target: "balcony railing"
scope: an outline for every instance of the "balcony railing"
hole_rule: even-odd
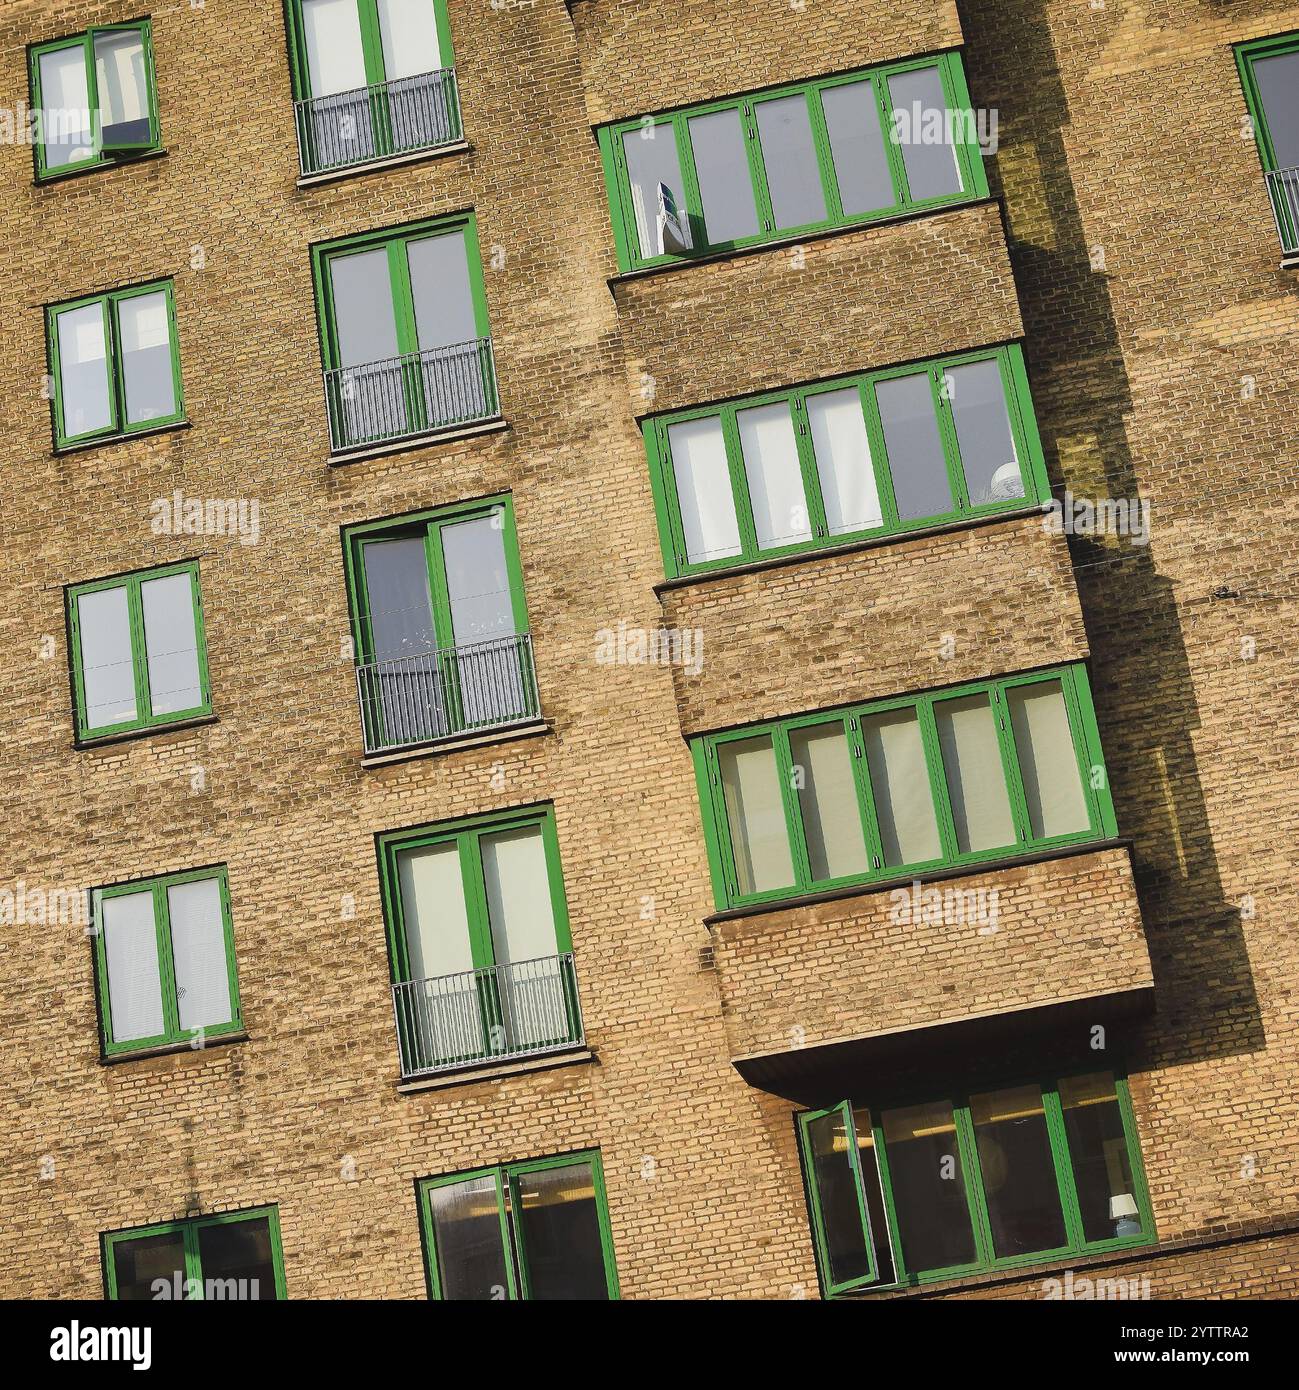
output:
[[[356,668],[366,754],[397,750],[464,733],[478,732],[539,717],[539,708],[530,633],[522,633],[485,642],[362,663]]]
[[[1268,172],[1266,176],[1277,228],[1283,251],[1286,256],[1299,255],[1299,167]]]
[[[499,409],[493,352],[489,337],[375,362],[326,370],[324,379],[330,425],[331,451],[340,453],[442,429],[496,418]]]
[[[301,170],[304,176],[329,172],[454,143],[461,138],[462,128],[455,69],[444,69],[294,103]]]
[[[572,953],[567,953],[450,975],[393,984],[393,998],[402,1076],[408,1079],[483,1062],[509,1061],[581,1046],[584,1036]]]

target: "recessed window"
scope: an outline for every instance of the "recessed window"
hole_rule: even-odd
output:
[[[38,177],[46,178],[79,171],[159,148],[159,129],[150,22],[146,19],[128,24],[100,26],[79,35],[34,47],[30,52],[32,108],[36,115],[38,134],[36,152]]]
[[[46,316],[49,363],[56,444],[64,447],[125,436],[179,422],[184,417],[172,282],[164,281],[47,307]]]
[[[892,369],[651,419],[644,426],[653,484],[667,523],[662,545],[670,578],[728,568],[736,564],[1022,508],[1049,495],[1021,350],[1011,345],[899,369]]]
[[[87,739],[162,726],[211,713],[197,562],[188,563],[72,587],[67,596],[78,738]]]
[[[1153,1228],[1126,1081],[1107,1070],[1084,1075],[978,1090],[916,1104],[877,1108],[855,1100],[800,1116],[800,1136],[818,1265],[825,1292],[832,1295],[929,1281],[1052,1258],[1119,1249],[1150,1242]]]
[[[619,1297],[601,1163],[598,1151],[486,1169],[420,1183],[419,1196],[432,1298],[449,1301],[535,1300],[544,1301],[607,1301]]]
[[[338,453],[496,418],[498,410],[495,373],[474,219],[466,216],[394,232],[375,233],[313,248],[313,260],[319,296],[326,394],[333,452]]]
[[[195,1219],[165,1222],[151,1226],[104,1234],[101,1239],[107,1298],[120,1301],[206,1300],[225,1301],[282,1300],[285,1296],[283,1262],[277,1208],[272,1206]]]
[[[93,894],[94,933],[104,1051],[108,1055],[194,1041],[238,1030],[241,1024],[232,927],[225,868],[212,868],[98,889]]]
[[[854,73],[603,128],[599,134],[607,168],[620,266],[624,270],[760,243],[784,236],[851,224],[986,196],[987,188],[959,55],[948,55]]]
[[[694,741],[707,827],[716,840],[715,887],[719,907],[762,902],[952,865],[990,861],[1035,849],[1096,839],[1116,833],[1084,669],[1072,666],[1054,670],[708,736]]]

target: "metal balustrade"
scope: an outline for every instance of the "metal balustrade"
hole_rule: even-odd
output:
[[[1276,224],[1284,256],[1299,255],[1299,167],[1282,170],[1268,171],[1266,177]]]

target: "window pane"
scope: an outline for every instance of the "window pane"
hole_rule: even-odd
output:
[[[813,879],[822,880],[867,872],[869,865],[854,781],[853,762],[842,722],[790,732],[790,743],[801,815]]]
[[[379,362],[397,356],[398,348],[387,250],[380,249],[334,257],[330,263],[330,278],[340,364],[345,367]]]
[[[708,243],[714,245],[756,235],[759,225],[747,157],[746,142],[739,110],[727,109],[688,119],[688,127],[701,196]]]
[[[117,309],[121,345],[127,424],[137,424],[174,415],[177,409],[167,298],[164,292],[129,297],[118,302]]]
[[[441,64],[433,0],[377,0],[377,6],[385,73],[388,81],[434,72],[441,68]]]
[[[777,229],[796,227],[826,220],[827,212],[816,151],[814,146],[807,97],[801,93],[757,104],[755,110],[765,172]]]
[[[470,342],[478,338],[470,284],[465,236],[462,230],[419,239],[407,244],[407,249],[419,348],[427,351]]]
[[[871,1112],[867,1108],[853,1104],[852,1113],[858,1148],[858,1156],[875,1254],[877,1275],[880,1283],[889,1285],[897,1279],[887,1215],[884,1205],[882,1184],[880,1178]]]
[[[1012,845],[1016,835],[998,741],[996,721],[986,693],[935,703],[937,725],[959,854]]]
[[[93,37],[102,144],[106,149],[118,146],[144,146],[151,142],[148,83],[142,31],[130,31],[99,33]]]
[[[940,857],[941,847],[936,816],[918,716],[914,710],[900,710],[867,717],[861,720],[869,773],[885,864],[891,866],[926,862]]]
[[[358,0],[302,0],[302,12],[312,97],[319,97],[362,88],[367,85],[362,46]]]
[[[403,926],[411,980],[434,978],[472,970],[473,966],[458,843],[454,841],[403,851],[397,856]]]
[[[516,1181],[520,1204],[519,1220],[522,1257],[526,1264],[529,1296],[538,1301],[580,1300],[607,1301],[608,1292],[592,1164],[580,1163],[521,1174]]]
[[[858,81],[823,89],[821,96],[842,207],[845,215],[853,216],[894,207],[897,201],[892,182],[873,84],[869,81]]]
[[[103,306],[98,302],[58,313],[55,320],[60,373],[60,391],[65,435],[72,438],[107,428],[113,423],[110,395]]]
[[[179,1230],[114,1242],[111,1248],[117,1301],[150,1301],[161,1296],[175,1299],[178,1289],[183,1296],[185,1291],[186,1269],[182,1235]],[[155,1285],[157,1281],[163,1281],[166,1291]]]
[[[870,529],[882,525],[882,513],[859,390],[855,387],[808,396],[806,402],[822,496],[829,533],[835,535]]]
[[[759,550],[811,539],[811,531],[790,406],[786,401],[737,412],[737,420]]]
[[[138,717],[134,680],[127,592],[125,585],[81,594],[76,600],[86,724],[90,731],[132,721]]]
[[[367,612],[362,615],[362,642],[375,665],[360,673],[360,692],[373,730],[387,743],[414,743],[441,736],[447,732],[444,691],[438,674],[425,537],[421,535],[365,543],[362,548]]]
[[[1026,494],[1016,453],[999,365],[994,359],[949,367],[945,374],[950,384],[948,388],[964,476],[970,503],[975,506],[1022,497]]]
[[[42,104],[41,129],[47,169],[57,169],[94,155],[90,122],[85,49],[79,41],[75,46],[41,54],[39,61],[39,76]]]
[[[947,514],[954,510],[954,502],[928,373],[917,373],[878,382],[875,391],[884,432],[890,472],[899,516],[903,521]]]
[[[966,1181],[960,1157],[951,1103],[936,1103],[882,1112],[882,1120],[892,1192],[903,1256],[908,1269],[914,1273],[949,1268],[973,1262],[976,1251],[966,1195]]]
[[[1067,1241],[1040,1087],[1031,1085],[1002,1091],[970,1096],[970,1106],[995,1254],[999,1257],[1056,1249]]]
[[[228,1301],[277,1300],[273,1249],[268,1218],[245,1219],[202,1226],[198,1229],[197,1236],[205,1299]]]
[[[144,624],[151,711],[155,716],[193,709],[203,704],[198,655],[192,576],[184,573],[143,581],[140,590]]]
[[[628,173],[641,257],[649,259],[676,248],[665,247],[658,219],[659,196],[657,187],[661,183],[666,186],[676,206],[682,233],[689,238],[688,218],[685,208],[685,193],[674,127],[666,122],[623,133],[622,142]]]
[[[1053,680],[1009,688],[1007,695],[1018,761],[1025,792],[1032,837],[1041,838],[1086,830],[1090,825],[1090,813],[1080,774],[1061,681]]]
[[[667,431],[684,534],[687,562],[692,564],[740,554],[742,549],[720,417],[710,417],[671,425]]]
[[[769,734],[722,744],[717,751],[736,871],[738,892],[742,895],[793,886],[794,874],[774,749]]]
[[[950,122],[939,69],[934,66],[891,75],[887,80],[895,123],[894,133],[900,145],[911,198],[917,201],[961,192],[962,184],[954,150],[950,142]]]
[[[850,1158],[849,1139],[842,1109],[837,1109],[808,1123],[806,1129],[814,1184],[820,1208],[830,1280],[835,1285],[866,1277],[871,1272],[869,1255],[859,1202],[857,1179]]]
[[[1059,1090],[1070,1157],[1086,1241],[1090,1242],[1140,1233],[1141,1223],[1129,1153],[1113,1076],[1109,1071],[1061,1080]]]
[[[430,1188],[428,1194],[442,1299],[449,1301],[500,1300],[508,1297],[508,1280],[499,1213],[496,1178],[487,1176]]]
[[[101,916],[108,978],[112,1041],[119,1042],[160,1036],[164,1031],[164,1024],[153,899],[151,890],[108,897],[101,900]]]
[[[1299,168],[1299,50],[1253,61],[1253,69],[1266,119],[1267,131],[1272,143],[1277,169]]]
[[[219,879],[211,878],[170,885],[167,892],[180,1028],[190,1030],[231,1022],[233,1013],[230,989],[221,891]]]

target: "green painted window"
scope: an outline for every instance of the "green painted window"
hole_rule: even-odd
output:
[[[1239,71],[1283,246],[1287,253],[1299,252],[1299,34],[1291,34],[1241,44],[1235,49]]]
[[[170,279],[46,307],[46,321],[50,384],[56,444],[61,447],[125,436],[182,421],[184,415],[173,287]]]
[[[450,143],[460,138],[461,130],[452,48],[445,0],[287,0],[286,13],[303,174],[320,173]]]
[[[597,1150],[426,1180],[419,1185],[419,1199],[431,1297],[446,1301],[561,1300],[604,1301],[619,1298],[601,1159]]]
[[[1074,665],[709,735],[692,741],[719,908],[763,902],[947,867],[1003,859],[1023,852],[1109,837],[1117,832],[1085,670]]]
[[[100,1237],[107,1298],[120,1301],[205,1300],[226,1301],[283,1300],[286,1295],[277,1207],[269,1206],[107,1233]]]
[[[380,865],[403,1073],[408,1076],[497,1058],[526,1055],[567,1048],[583,1040],[572,957],[572,945],[553,809],[539,806],[380,836]]]
[[[1016,344],[825,382],[648,419],[643,426],[669,578],[726,568],[736,564],[1023,507],[1050,496],[1021,348]]]
[[[92,902],[99,999],[104,1050],[108,1055],[179,1043],[201,1043],[203,1038],[238,1031],[242,1026],[228,890],[225,867],[215,867],[95,889]]]
[[[604,127],[599,131],[621,270],[629,270],[835,227],[866,222],[987,196],[987,186],[960,56],[951,53],[774,89]]]
[[[313,251],[332,448],[336,453],[496,417],[499,410],[475,220],[471,213],[447,219],[318,245]]]
[[[919,1283],[1049,1259],[1121,1249],[1151,1242],[1154,1229],[1126,1080],[1106,1070],[966,1092],[922,1103],[880,1108],[854,1100],[799,1115],[799,1136],[822,1291],[829,1295]]]
[[[150,21],[146,19],[126,24],[100,26],[78,35],[34,46],[29,50],[31,101],[39,136],[35,147],[38,178],[48,178],[107,164],[120,158],[160,148],[160,138]]]
[[[157,727],[212,713],[197,561],[193,561],[71,587],[67,596],[77,735],[80,740]]]
[[[511,497],[506,495],[410,516],[352,527],[344,533],[365,744],[368,752],[407,747],[462,733],[514,724],[538,717],[539,708]]]

